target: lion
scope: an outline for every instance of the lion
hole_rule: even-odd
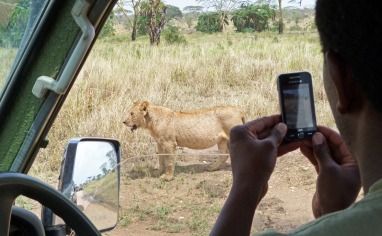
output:
[[[174,155],[176,146],[185,147],[192,149],[205,149],[217,145],[219,154],[227,154],[227,155],[219,155],[219,160],[208,167],[209,171],[217,170],[228,159],[228,147],[227,145],[231,128],[244,123],[244,115],[243,111],[236,107],[230,106],[219,106],[184,112],[176,112],[166,107],[150,105],[148,101],[140,102],[133,102],[132,106],[123,122],[127,126],[133,131],[139,128],[147,129],[157,144],[158,154],[171,154],[169,155],[159,155],[159,168],[160,178],[168,181],[174,179]]]

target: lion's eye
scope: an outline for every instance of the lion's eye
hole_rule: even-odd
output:
[[[132,111],[131,113],[132,117],[134,114]]]

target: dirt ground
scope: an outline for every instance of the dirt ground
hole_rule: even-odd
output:
[[[103,234],[107,235],[208,235],[227,196],[231,185],[231,166],[228,159],[226,164],[219,171],[209,172],[204,169],[213,156],[205,156],[206,153],[216,153],[215,147],[208,150],[197,151],[186,149],[178,150],[175,179],[170,182],[162,181],[156,177],[157,157],[145,158],[140,158],[133,160],[125,160],[121,168],[122,175],[120,201],[120,219],[116,229]],[[269,191],[258,207],[252,226],[252,232],[259,232],[270,228],[282,232],[286,232],[313,219],[311,211],[311,199],[314,193],[316,174],[312,165],[297,151],[279,158],[273,175],[269,183]]]

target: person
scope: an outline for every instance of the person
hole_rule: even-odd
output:
[[[382,45],[380,41],[382,34],[382,17],[380,13],[381,3],[375,0],[365,2],[344,0],[316,0],[316,23],[320,38],[324,58],[323,69],[323,79],[325,90],[339,133],[323,126],[318,126],[318,131],[310,140],[291,143],[283,142],[287,127],[281,121],[280,115],[264,117],[233,128],[231,132],[229,145],[233,179],[231,190],[212,230],[210,235],[249,235],[254,214],[257,206],[268,190],[268,181],[274,169],[277,158],[293,150],[300,149],[303,155],[307,157],[317,170],[316,190],[313,196],[312,205],[313,214],[316,219],[291,231],[286,235],[382,235],[382,175],[382,133]],[[267,230],[260,235],[283,235],[272,230]],[[355,202],[362,186],[365,196],[360,200]]]

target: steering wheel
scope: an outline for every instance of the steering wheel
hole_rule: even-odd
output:
[[[84,213],[79,209],[65,196],[62,193],[40,180],[25,174],[17,173],[0,173],[0,235],[8,235],[9,233],[10,221],[13,202],[19,195],[23,195],[37,201],[43,205],[49,208],[57,215],[63,219],[67,225],[75,231],[77,235],[97,235],[101,236],[100,232],[97,229]]]

